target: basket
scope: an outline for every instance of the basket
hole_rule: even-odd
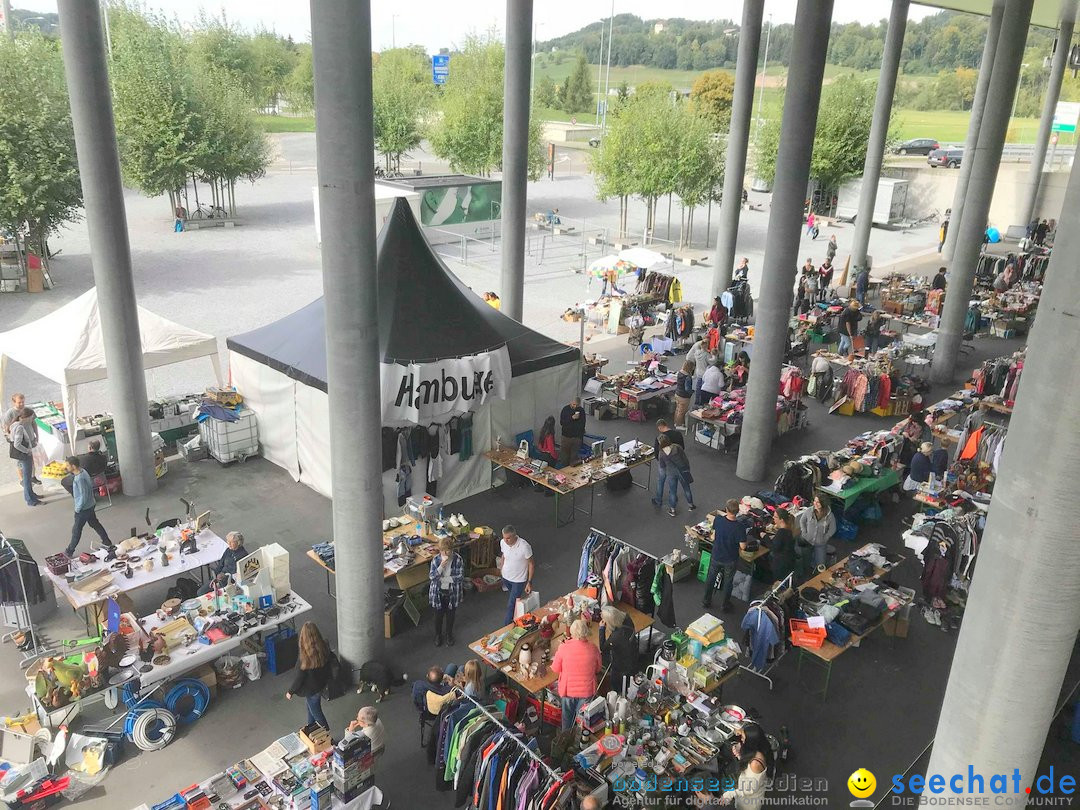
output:
[[[789,623],[792,645],[812,649],[821,648],[826,638],[827,632],[825,628],[810,628],[808,621],[797,619],[791,619]]]
[[[62,552],[45,557],[45,562],[48,569],[51,573],[57,576],[61,576],[65,574],[69,571],[71,561],[68,555],[63,552]]]

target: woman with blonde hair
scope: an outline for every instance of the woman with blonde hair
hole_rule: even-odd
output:
[[[445,640],[449,647],[456,643],[453,633],[456,610],[462,600],[464,571],[463,559],[455,552],[453,538],[445,537],[438,542],[439,553],[432,559],[429,568],[429,604],[435,612],[435,646],[440,648]]]
[[[482,670],[480,661],[477,659],[471,659],[465,663],[463,670],[463,691],[470,697],[479,700],[484,692],[484,687]]]
[[[589,624],[580,617],[570,624],[570,637],[559,645],[551,665],[552,670],[558,674],[558,690],[561,700],[561,724],[563,731],[571,727],[580,708],[595,696],[598,688],[598,675],[602,669],[602,662],[599,648],[589,638]]]
[[[317,724],[328,730],[329,726],[321,706],[321,693],[329,682],[333,655],[315,622],[307,622],[302,626],[299,636],[299,657],[297,673],[290,689],[286,693],[286,698],[291,700],[294,694],[305,699],[307,711],[307,725]]]

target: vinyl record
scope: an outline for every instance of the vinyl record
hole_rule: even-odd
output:
[[[127,668],[132,666],[139,660],[137,654],[128,654],[121,658],[118,665],[121,668]]]
[[[129,668],[125,668],[118,671],[109,677],[109,685],[117,685],[128,680],[134,676],[134,671]]]

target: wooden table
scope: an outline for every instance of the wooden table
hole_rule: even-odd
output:
[[[497,661],[492,658],[483,644],[489,637],[499,635],[513,627],[513,625],[504,626],[469,644],[469,648],[493,668],[501,672],[529,695],[538,695],[541,702],[540,715],[542,727],[544,708],[544,692],[558,681],[558,674],[549,668],[559,646],[568,635],[569,628],[560,623],[559,630],[550,641],[550,656],[546,673],[529,678],[511,666],[517,659],[521,645],[527,642],[531,643],[539,637],[539,631],[524,635],[517,643],[510,657],[504,661]],[[654,625],[654,618],[624,603],[617,603],[616,607],[631,618],[636,634]],[[551,613],[558,612],[558,606],[566,598],[562,596],[538,608],[532,613],[539,620]],[[590,640],[595,644],[599,645],[599,625],[590,622]],[[572,593],[577,596],[585,596],[585,589],[581,588]]]
[[[653,458],[652,446],[640,443],[641,455],[631,460],[614,460],[607,464],[600,457],[559,469],[548,467],[542,472],[537,472],[528,465],[531,459],[521,460],[514,449],[503,449],[489,451],[484,454],[495,467],[504,469],[522,476],[554,493],[555,507],[555,524],[557,528],[567,525],[575,520],[577,511],[590,517],[593,512],[595,497],[595,485],[624,469],[630,469],[647,464],[648,472],[646,484],[642,485],[634,481],[634,485],[647,491],[651,490],[651,470]],[[589,509],[585,510],[577,506],[577,491],[589,489]],[[560,502],[563,495],[571,498],[569,517],[563,520],[561,516]],[[621,464],[622,468],[608,472],[611,465]]]
[[[420,535],[426,542],[413,547],[414,559],[408,564],[397,570],[393,570],[384,566],[384,581],[396,580],[397,586],[404,591],[428,580],[428,571],[430,562],[438,552],[438,537],[422,528]],[[384,549],[392,545],[402,536],[412,536],[416,534],[414,521],[406,525],[383,532],[383,545]],[[336,599],[336,595],[332,587],[332,578],[336,573],[335,569],[327,565],[312,548],[305,554],[325,571],[327,583],[327,594]],[[460,535],[455,540],[455,549],[460,550],[472,544],[477,538],[470,533],[464,541],[460,541]]]
[[[900,484],[900,477],[897,471],[891,467],[883,470],[879,476],[870,476],[862,477],[855,485],[846,487],[839,491],[823,486],[818,486],[817,491],[840,501],[846,511],[857,498],[863,495],[872,495],[892,488]]]
[[[741,433],[741,422],[737,423],[726,422],[719,419],[704,416],[704,408],[696,408],[688,412],[688,429],[686,435],[692,437],[697,435],[693,422],[697,422],[714,427],[718,431],[713,437],[729,437]],[[715,446],[711,440],[708,444],[695,439],[696,443],[727,454],[729,450],[726,441],[717,441]]]
[[[801,667],[804,660],[817,664],[825,670],[825,680],[821,691],[823,702],[826,698],[833,662],[848,649],[859,646],[860,642],[880,627],[904,605],[899,605],[896,609],[884,611],[878,621],[860,635],[852,634],[847,644],[839,646],[826,639],[820,648],[799,647],[797,672],[801,671]],[[833,583],[834,574],[843,570],[852,555],[848,555],[825,571],[818,574],[800,586],[800,590],[807,587],[821,589]],[[887,569],[875,567],[874,575],[862,581],[868,582],[875,581],[890,572],[907,559],[901,555],[899,560]]]

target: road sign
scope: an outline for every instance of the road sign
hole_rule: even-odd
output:
[[[1050,139],[1050,143],[1055,146],[1058,142],[1059,137],[1057,133],[1053,133]]]
[[[1080,102],[1063,102],[1059,101],[1056,106],[1052,126],[1052,131],[1057,132],[1076,132],[1077,128],[1077,123],[1080,118]]]
[[[448,54],[438,54],[432,56],[432,70],[433,80],[436,85],[440,85],[445,84],[449,71],[449,62],[450,58]]]
[[[572,117],[571,119],[571,123],[572,125],[576,125],[577,124],[577,120],[576,117]]]

